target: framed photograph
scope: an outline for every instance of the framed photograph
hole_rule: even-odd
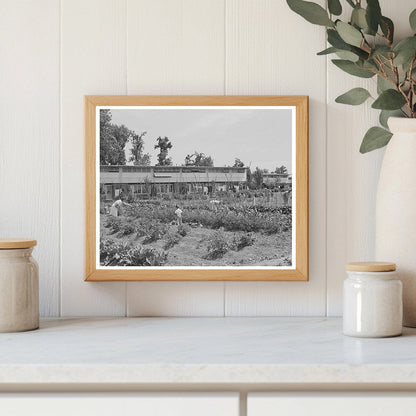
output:
[[[85,96],[86,194],[86,281],[179,280],[308,281],[308,96]]]

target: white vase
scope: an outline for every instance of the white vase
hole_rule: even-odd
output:
[[[399,276],[403,283],[403,298],[404,326],[416,327],[416,119],[391,117],[387,122],[393,135],[386,149],[380,175],[377,195],[376,212],[376,245],[375,250],[376,260],[396,262]]]

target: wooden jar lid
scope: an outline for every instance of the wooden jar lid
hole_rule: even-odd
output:
[[[369,272],[387,272],[396,270],[396,264],[389,262],[353,262],[346,265],[346,271]]]
[[[0,239],[0,249],[19,249],[30,248],[36,246],[37,242],[36,240],[26,239],[19,239],[15,238],[17,239]]]

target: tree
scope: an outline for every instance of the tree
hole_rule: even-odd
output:
[[[127,142],[132,136],[135,133],[123,125],[117,125],[111,123],[112,118],[110,110],[100,110],[100,165],[126,165],[125,146]]]
[[[255,188],[258,189],[262,187],[263,181],[263,170],[257,167],[256,167],[255,171],[252,174],[252,178]]]
[[[247,170],[247,185],[249,189],[252,189],[253,187],[253,178],[252,173],[250,167],[248,167]]]
[[[134,133],[131,139],[132,145],[132,149],[130,149],[131,155],[129,161],[138,166],[150,166],[150,153],[144,153],[144,142],[143,138],[148,132],[143,132],[139,134]]]
[[[157,143],[154,147],[155,149],[159,149],[159,154],[157,155],[158,161],[157,165],[155,166],[168,166],[172,165],[172,161],[171,158],[168,158],[168,152],[173,146],[169,139],[165,136],[163,138],[159,136],[157,139]]]
[[[245,166],[244,162],[242,162],[239,158],[235,158],[235,161],[233,167],[240,168],[244,167]]]
[[[283,165],[279,167],[276,167],[275,172],[276,173],[283,174],[287,174],[287,168]]]
[[[207,156],[203,153],[201,153],[196,151],[192,154],[190,154],[186,156],[185,161],[185,166],[207,166],[211,167],[215,164],[211,156]]]
[[[104,109],[100,110],[100,133],[103,133],[111,124],[112,117],[111,112],[109,109]]]

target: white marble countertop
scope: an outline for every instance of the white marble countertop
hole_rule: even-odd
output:
[[[40,330],[29,332],[0,335],[0,387],[59,383],[102,386],[175,386],[179,388],[193,386],[247,386],[260,388],[286,386],[336,386],[359,385],[372,386],[395,385],[416,388],[416,329],[405,328],[402,337],[379,339],[361,339],[342,336],[342,319],[324,318],[111,318],[105,319],[92,318],[88,319],[58,319],[42,320]]]

